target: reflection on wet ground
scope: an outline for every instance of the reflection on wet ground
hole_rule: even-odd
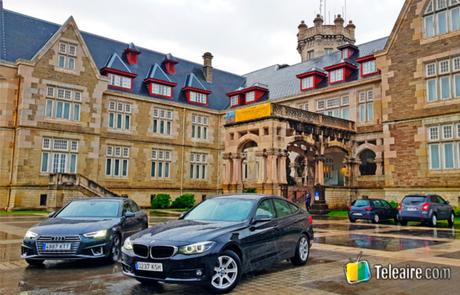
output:
[[[313,225],[314,229],[319,229],[338,230],[344,231],[357,230],[368,230],[376,228],[374,225],[358,224],[360,225],[350,224],[336,224],[330,223],[332,224],[315,224]]]
[[[6,262],[15,261],[19,259],[20,259],[20,248],[21,242],[17,242],[19,243],[5,244],[0,245],[0,261],[2,262]]]
[[[350,234],[348,235],[337,236],[319,237],[315,238],[315,241],[319,243],[336,245],[339,246],[343,246],[361,248],[378,250],[389,251],[396,251],[419,248],[428,247],[445,243],[445,242],[436,241],[430,240],[419,240],[403,238],[378,237],[374,236],[360,235],[356,235]]]
[[[17,235],[11,234],[5,232],[1,232],[0,230],[0,241],[11,240],[23,239],[22,238],[22,237]]]
[[[420,237],[441,238],[454,239],[460,239],[460,233],[458,236],[456,233],[455,229],[450,230],[452,231],[446,230],[440,230],[432,229],[434,230],[426,229],[428,230],[407,229],[403,229],[405,230],[393,231],[386,231],[385,234],[397,234],[413,236]]]
[[[460,251],[455,251],[457,252],[453,252],[445,254],[437,255],[439,257],[449,258],[456,259],[460,259]]]

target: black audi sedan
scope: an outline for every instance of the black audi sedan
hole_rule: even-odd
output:
[[[146,284],[156,281],[172,283],[194,283],[208,286],[214,293],[227,293],[235,287],[243,273],[267,268],[275,262],[288,259],[296,266],[307,264],[313,238],[312,217],[296,205],[284,199],[269,196],[255,195],[232,195],[211,198],[201,203],[185,214],[179,220],[169,221],[140,232],[125,240],[122,250],[122,265],[124,274]]]
[[[26,232],[21,248],[21,256],[29,265],[41,265],[45,260],[86,259],[103,258],[109,261],[119,261],[121,245],[127,237],[148,227],[148,218],[145,212],[141,211],[135,202],[126,198],[89,198],[76,200],[69,203],[59,211],[50,214],[50,218],[34,226]]]

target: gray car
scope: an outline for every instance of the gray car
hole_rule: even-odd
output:
[[[406,195],[399,206],[398,215],[398,219],[401,225],[407,225],[407,221],[417,221],[429,223],[432,226],[436,226],[438,220],[447,220],[450,227],[453,226],[455,217],[454,211],[451,205],[441,197],[435,194],[431,195]]]

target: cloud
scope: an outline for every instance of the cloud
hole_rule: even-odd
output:
[[[298,25],[303,18],[309,26],[319,9],[319,0],[148,0],[126,1],[116,0],[39,0],[4,0],[4,8],[62,24],[70,15],[74,16],[80,29],[122,41],[129,42],[161,52],[170,52],[179,57],[199,62],[203,53],[207,51],[213,52],[215,66],[224,70],[242,74],[277,63],[296,63],[301,61],[296,49],[297,45],[296,35]],[[357,42],[362,43],[389,35],[401,8],[404,0],[348,0],[346,14],[357,26]],[[343,12],[345,0],[326,0],[326,19]]]

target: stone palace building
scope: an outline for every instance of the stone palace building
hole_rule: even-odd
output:
[[[407,193],[438,192],[457,206],[460,196],[460,0],[407,0],[389,37],[358,45],[354,24],[337,15],[333,24],[326,24],[319,14],[310,27],[303,20],[298,27],[298,50],[301,62],[294,65],[274,65],[240,76],[213,68],[211,53],[204,53],[202,64],[81,31],[72,17],[60,25],[17,13],[0,7],[0,208],[33,208],[62,206],[69,198],[94,195],[127,195],[145,207],[156,194],[165,193],[175,197],[183,193],[194,193],[198,201],[207,196],[250,189],[297,199],[318,184],[325,188],[325,195],[330,207],[345,207],[351,200],[364,196],[398,200]]]

